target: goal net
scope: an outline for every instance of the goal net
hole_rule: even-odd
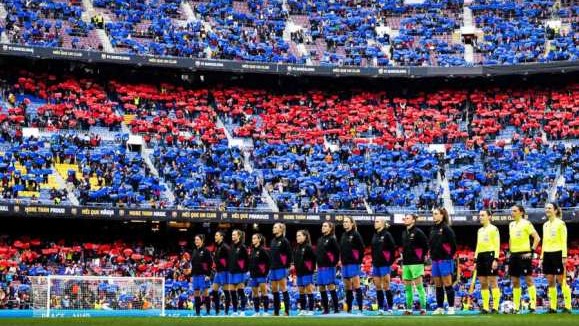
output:
[[[32,309],[34,317],[70,317],[113,316],[163,316],[165,305],[164,278],[145,277],[141,278],[127,277],[66,276],[55,275],[51,276],[30,277],[31,281]]]

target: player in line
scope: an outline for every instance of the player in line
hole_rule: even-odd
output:
[[[284,315],[289,317],[291,308],[289,292],[287,290],[287,283],[288,269],[291,265],[292,253],[291,245],[285,236],[286,230],[285,224],[281,223],[274,223],[272,232],[274,236],[270,244],[270,250],[271,262],[269,278],[271,285],[271,290],[273,294],[274,306],[274,315],[279,317],[281,304],[280,301],[280,291],[282,292],[284,307]]]
[[[357,226],[355,220],[351,217],[344,217],[343,223],[344,231],[340,240],[340,248],[342,268],[341,269],[345,292],[346,292],[346,309],[348,313],[352,313],[352,307],[355,291],[356,299],[358,305],[359,313],[363,312],[363,295],[360,283],[361,265],[365,246],[361,235],[357,230]]]
[[[207,316],[210,312],[211,302],[208,293],[208,283],[210,278],[213,261],[210,251],[205,246],[205,235],[199,234],[194,237],[195,247],[191,255],[192,279],[195,301],[195,311],[197,316],[201,316],[201,306],[202,304],[201,295],[203,295]]]
[[[329,222],[322,223],[322,236],[318,239],[315,251],[312,247],[309,232],[300,229],[296,234],[297,245],[293,252],[289,242],[285,237],[285,224],[275,223],[269,254],[263,248],[262,240],[252,242],[252,255],[249,261],[243,242],[243,232],[235,229],[232,236],[233,244],[231,250],[223,242],[223,233],[216,233],[217,250],[215,257],[217,272],[214,279],[213,291],[215,306],[219,307],[217,291],[222,284],[222,273],[227,267],[230,293],[226,293],[226,314],[228,309],[228,294],[233,300],[233,310],[237,313],[238,301],[242,301],[240,306],[242,314],[245,308],[243,289],[245,281],[244,277],[249,265],[254,291],[254,298],[260,298],[267,312],[267,296],[265,282],[253,282],[255,278],[263,281],[263,276],[255,273],[254,253],[259,249],[269,255],[269,274],[274,300],[274,311],[277,316],[281,310],[279,290],[283,293],[285,315],[288,316],[291,308],[287,291],[287,268],[291,265],[296,270],[299,295],[300,315],[312,315],[314,306],[313,277],[317,265],[318,281],[324,315],[330,311],[328,291],[331,296],[334,314],[339,312],[339,301],[336,289],[336,268],[341,260],[344,283],[346,311],[351,314],[355,292],[358,308],[362,311],[362,294],[359,280],[361,260],[364,252],[364,241],[357,229],[355,219],[346,216],[343,223],[344,231],[338,243],[335,234],[335,225]],[[437,308],[432,314],[443,314],[445,295],[448,303],[448,314],[454,313],[454,292],[452,285],[453,259],[456,253],[456,237],[451,227],[449,213],[443,208],[436,208],[433,212],[434,224],[428,238],[416,225],[417,215],[409,214],[404,217],[405,230],[402,235],[403,278],[405,286],[407,315],[414,309],[413,288],[417,290],[420,301],[420,314],[426,314],[426,297],[423,282],[425,258],[429,249],[432,262],[432,276],[436,291]],[[532,277],[532,253],[537,249],[541,239],[532,224],[526,219],[524,207],[515,204],[511,210],[513,220],[509,225],[509,241],[510,259],[508,268],[513,286],[514,313],[519,313],[521,293],[520,278],[525,276],[530,302],[530,313],[536,310],[536,291]],[[541,263],[549,285],[548,293],[551,313],[555,313],[557,306],[557,283],[561,284],[564,301],[564,312],[571,312],[571,291],[566,281],[565,267],[567,254],[567,231],[565,223],[561,219],[561,210],[554,202],[545,206],[546,221],[543,226],[544,245],[541,254]],[[482,226],[478,231],[475,255],[475,272],[481,285],[482,314],[498,313],[501,295],[498,285],[498,263],[500,248],[500,236],[498,228],[492,224],[492,213],[488,210],[481,210],[478,215]],[[395,244],[384,218],[377,218],[374,224],[375,232],[371,241],[372,263],[372,276],[375,285],[379,314],[385,314],[392,310],[393,296],[390,290],[390,268],[395,258]],[[196,310],[204,289],[199,286],[195,293]],[[204,247],[202,238],[196,235],[195,242]],[[229,263],[226,267],[222,262],[229,252]],[[194,278],[198,277],[197,268],[193,268]],[[258,299],[256,311],[260,311]]]
[[[251,252],[249,259],[249,263],[250,279],[249,284],[252,290],[252,296],[255,314],[252,316],[268,316],[268,302],[269,300],[267,294],[267,277],[270,270],[271,259],[269,254],[265,248],[265,238],[261,233],[257,233],[252,236]],[[263,305],[263,311],[260,315],[260,298]]]
[[[232,300],[233,316],[244,316],[247,302],[244,290],[246,279],[246,275],[248,271],[248,261],[249,257],[247,248],[244,243],[245,235],[243,231],[237,229],[232,232],[232,243],[229,261],[229,270],[228,281],[230,289],[230,293]]]
[[[229,308],[231,304],[231,289],[228,281],[229,267],[229,262],[231,250],[230,246],[225,243],[225,233],[221,231],[217,231],[214,235],[216,247],[214,254],[215,268],[215,273],[212,285],[212,294],[216,315],[219,315],[220,311],[220,301],[219,288],[221,288],[224,294],[225,299],[224,304],[224,311],[225,315],[229,315]]]
[[[301,316],[310,315],[308,316],[314,315],[314,305],[315,305],[313,292],[314,288],[313,276],[316,262],[316,257],[311,244],[311,239],[309,231],[305,230],[299,230],[296,234],[297,247],[295,249],[293,259],[295,269],[297,277],[296,282],[299,292],[299,296],[300,312],[297,314]]]
[[[394,307],[393,298],[393,294],[390,288],[390,282],[391,266],[395,259],[396,244],[392,236],[388,230],[389,225],[386,222],[384,217],[377,217],[374,223],[375,232],[372,239],[371,245],[373,270],[372,271],[373,279],[376,291],[378,310],[378,315],[391,314]],[[384,303],[386,297],[387,307]]]
[[[454,309],[455,295],[452,278],[455,268],[454,263],[454,259],[456,252],[456,238],[454,232],[450,226],[450,220],[448,212],[445,208],[435,208],[433,211],[433,220],[435,224],[432,228],[429,237],[430,257],[432,261],[432,276],[436,290],[436,298],[437,308],[432,314],[444,314],[444,299],[446,294],[448,309],[446,313],[451,314],[455,313]]]
[[[339,313],[339,306],[338,297],[336,289],[336,267],[339,260],[340,248],[335,235],[335,225],[331,222],[324,222],[322,225],[322,235],[318,240],[315,254],[318,272],[317,277],[317,284],[320,292],[323,310],[323,314],[329,314],[329,306],[328,289],[332,299],[334,313]]]

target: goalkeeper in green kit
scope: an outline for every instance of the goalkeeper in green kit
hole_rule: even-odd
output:
[[[407,214],[404,218],[404,222],[406,229],[402,235],[402,242],[403,250],[402,254],[403,262],[403,280],[405,285],[406,307],[405,315],[411,315],[413,308],[413,287],[416,287],[419,296],[420,306],[420,315],[426,315],[426,295],[423,283],[424,267],[425,258],[428,251],[428,240],[423,231],[415,226],[417,216],[413,214]]]

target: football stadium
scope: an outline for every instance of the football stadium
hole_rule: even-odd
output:
[[[579,1],[573,0],[0,0],[0,325],[237,325],[241,323],[299,325],[578,325],[579,318]]]

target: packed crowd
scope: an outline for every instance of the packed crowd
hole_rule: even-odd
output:
[[[473,39],[463,40],[460,30],[463,25],[463,0],[427,0],[418,4],[407,4],[401,0],[310,2],[301,1],[257,0],[242,1],[224,0],[214,1],[178,0],[93,0],[89,9],[79,0],[55,1],[6,0],[2,2],[8,15],[0,18],[0,23],[8,41],[19,44],[80,49],[102,50],[103,46],[96,29],[104,29],[115,51],[124,53],[262,62],[362,66],[455,66],[509,64],[571,60],[578,60],[579,24],[574,18],[579,14],[579,6],[571,2],[563,2],[557,7],[554,0],[527,0],[516,2],[497,0],[477,0],[468,6],[472,11],[474,27],[481,31]],[[474,62],[466,62],[464,53],[466,44],[474,46]],[[553,17],[561,21],[562,25],[552,26],[547,22]]]
[[[72,185],[72,193],[84,204],[157,207],[271,209],[271,199],[279,211],[305,211],[312,212],[346,210],[385,212],[403,209],[427,210],[442,203],[443,183],[448,180],[451,200],[456,207],[474,210],[485,208],[506,208],[518,201],[537,208],[556,195],[564,207],[577,206],[576,147],[572,142],[579,136],[577,84],[567,84],[557,89],[538,85],[532,90],[509,88],[440,89],[402,93],[395,91],[354,91],[347,93],[326,90],[290,91],[280,92],[237,87],[190,88],[169,83],[142,84],[113,81],[103,85],[96,80],[21,72],[20,77],[2,84],[3,109],[0,114],[4,144],[4,174],[3,197],[15,199],[15,185],[20,199],[63,200],[67,195],[64,184]],[[127,134],[120,134],[123,124],[131,135],[142,135],[145,147],[152,149],[149,159],[126,150]],[[22,127],[34,127],[45,132],[43,139],[22,137]],[[41,178],[40,188],[55,188],[61,195],[37,193]],[[233,146],[227,135],[247,143],[243,146]],[[21,150],[34,145],[43,150],[28,154]],[[444,144],[437,150],[428,147],[433,144]],[[110,137],[109,131],[118,132],[116,139]],[[51,152],[53,160],[45,161]]]

